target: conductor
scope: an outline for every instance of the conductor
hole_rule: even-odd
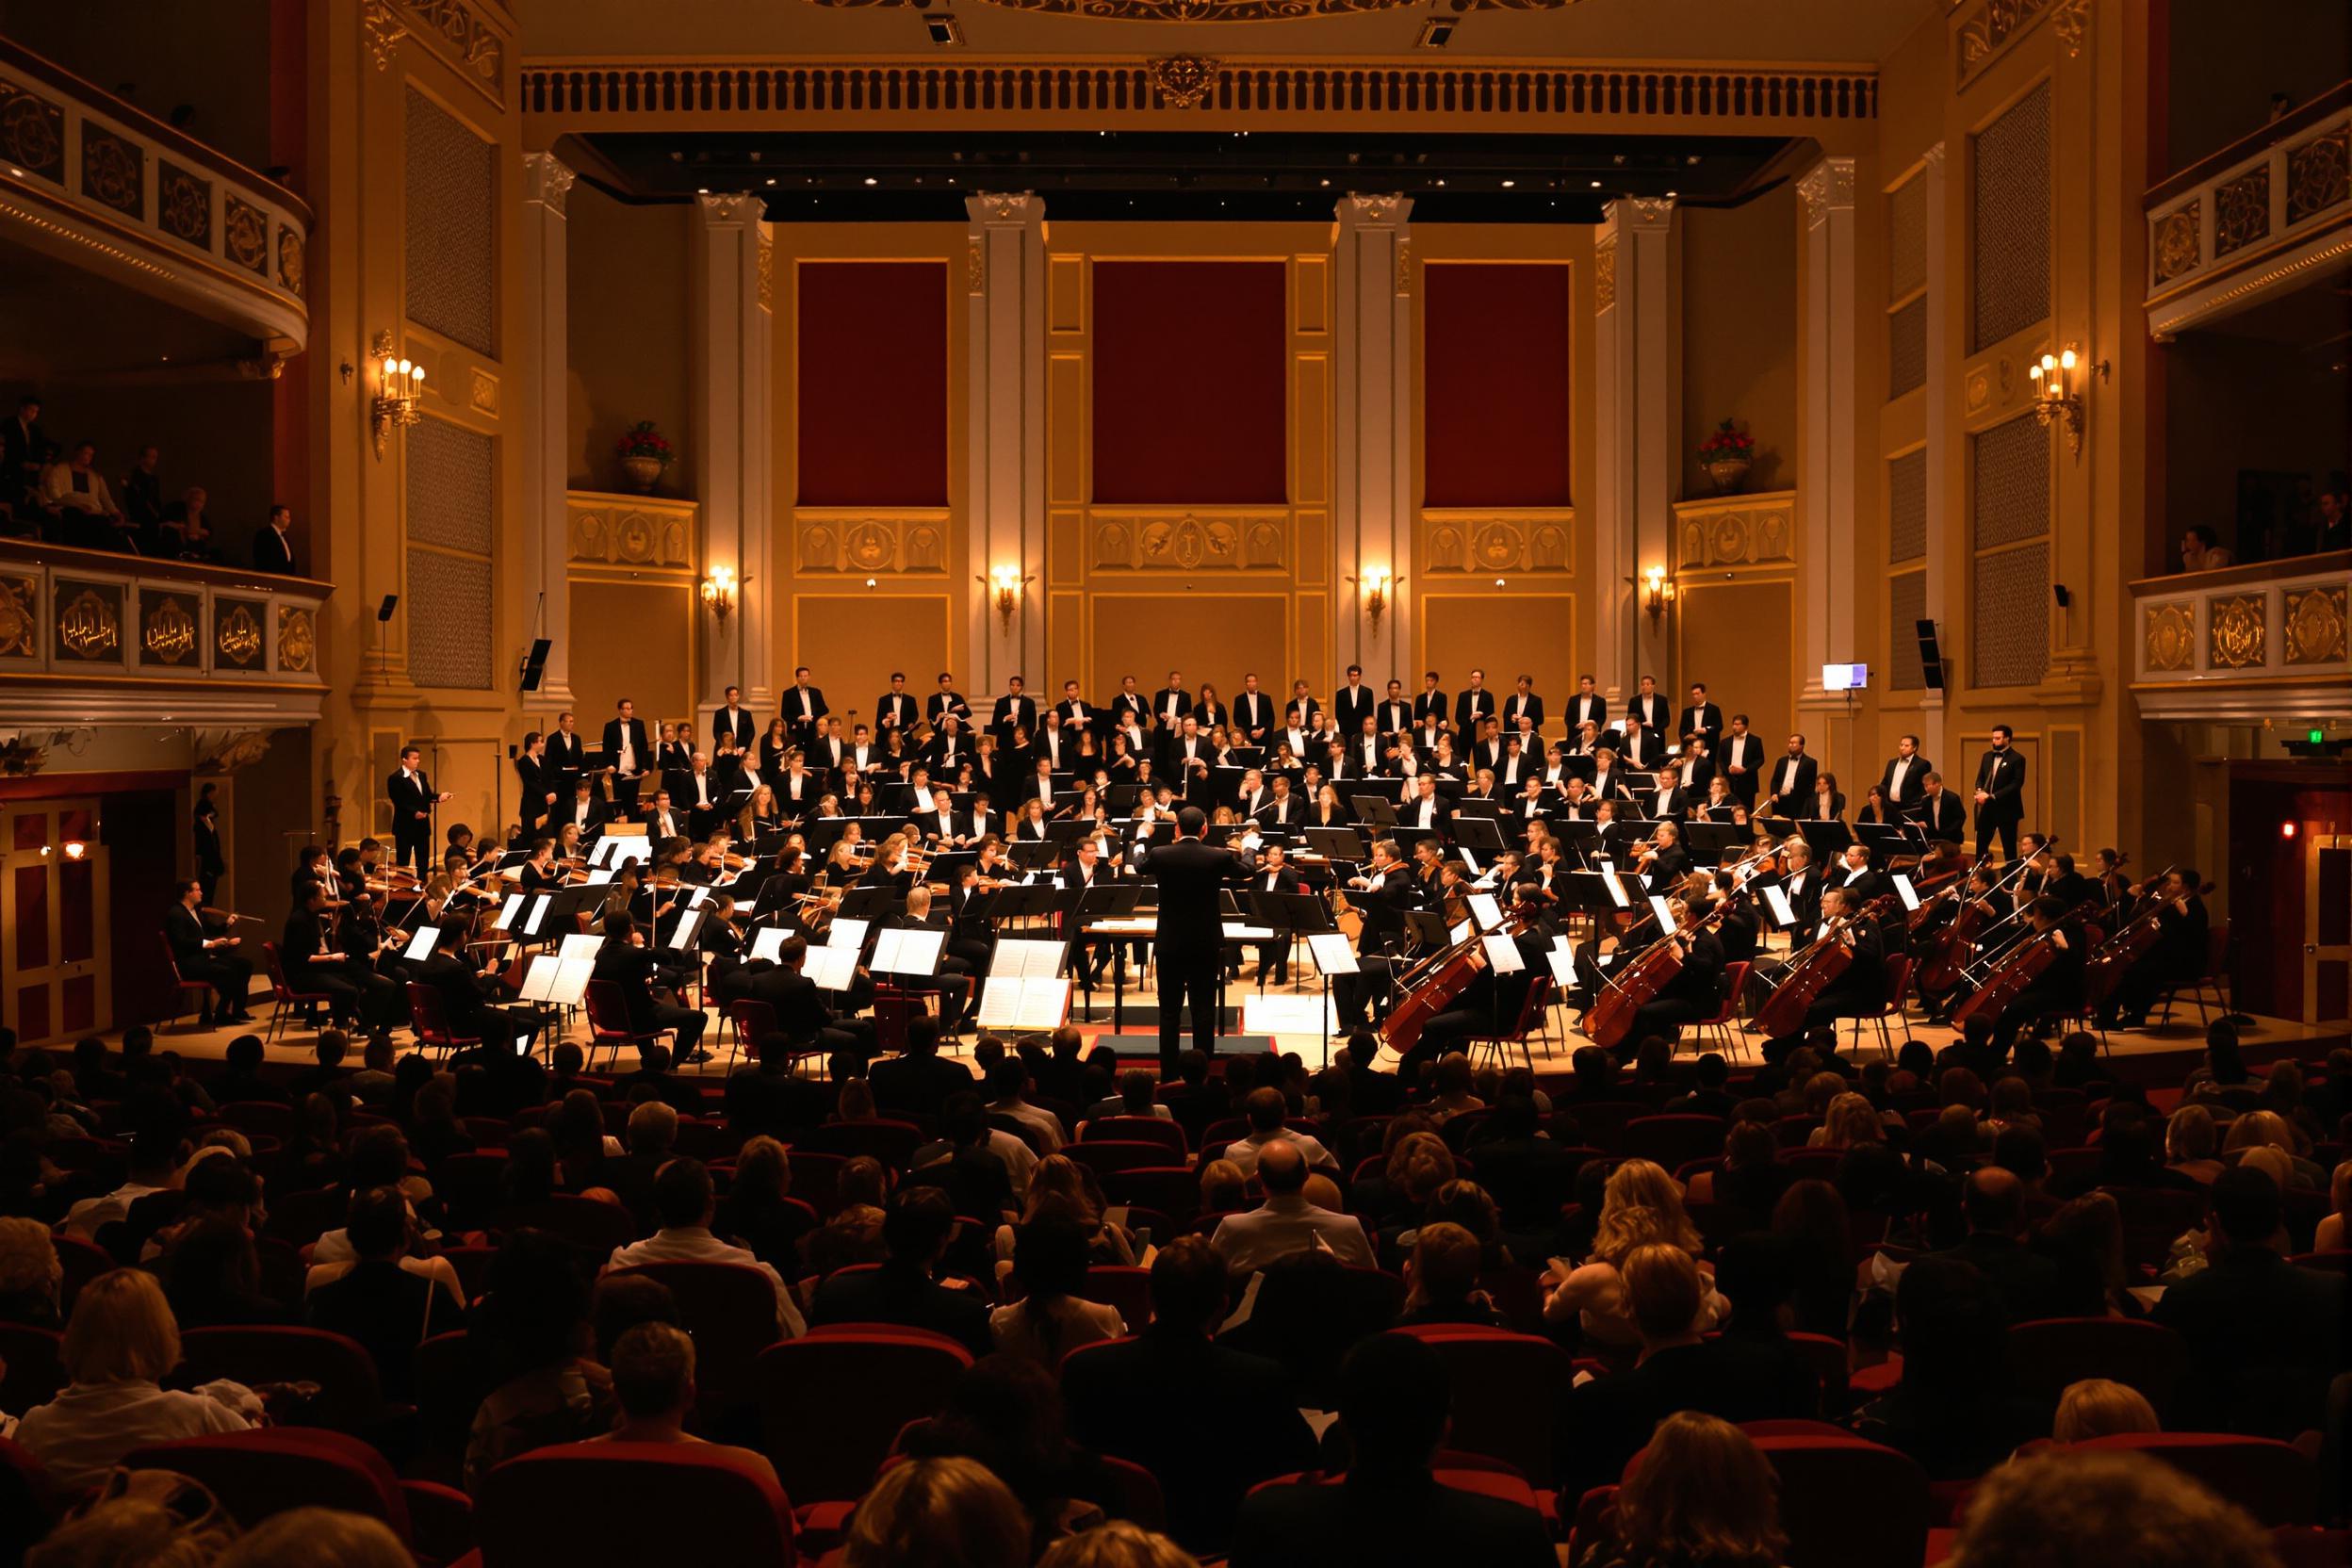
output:
[[[1221,890],[1239,877],[1242,863],[1229,851],[1211,847],[1204,841],[1206,816],[1198,807],[1186,806],[1178,813],[1176,841],[1152,851],[1149,870],[1159,890],[1156,937],[1162,1073],[1172,1075],[1177,1063],[1180,1011],[1189,1004],[1194,1047],[1205,1054],[1213,1054],[1217,1026],[1223,935],[1219,906]]]

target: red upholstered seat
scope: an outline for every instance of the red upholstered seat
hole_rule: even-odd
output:
[[[829,1326],[802,1339],[774,1345],[758,1357],[753,1375],[768,1455],[786,1488],[807,1503],[855,1497],[863,1492],[906,1422],[935,1414],[972,1359],[965,1348],[945,1337],[916,1329],[863,1324]]]
[[[1100,1176],[1106,1196],[1112,1203],[1145,1206],[1165,1215],[1179,1223],[1187,1223],[1200,1213],[1200,1194],[1198,1176],[1190,1168],[1179,1165],[1158,1165],[1122,1169]]]
[[[1151,1321],[1152,1313],[1150,1287],[1150,1269],[1139,1266],[1099,1265],[1089,1266],[1085,1282],[1074,1292],[1083,1299],[1116,1306],[1130,1332],[1140,1332]]]
[[[0,1438],[0,1563],[20,1563],[24,1552],[46,1534],[56,1516],[58,1499],[43,1465],[27,1450],[12,1441]]]
[[[1626,1156],[1650,1160],[1672,1171],[1691,1161],[1722,1155],[1729,1123],[1724,1118],[1697,1115],[1661,1115],[1638,1118],[1626,1123],[1622,1134],[1622,1151]]]
[[[773,1476],[742,1453],[712,1446],[586,1443],[537,1449],[496,1468],[482,1485],[476,1516],[482,1568],[539,1568],[557,1562],[616,1562],[790,1568],[796,1557],[792,1504]]]
[[[1092,1170],[1100,1178],[1107,1179],[1112,1173],[1128,1169],[1167,1166],[1171,1155],[1168,1146],[1162,1142],[1135,1140],[1090,1139],[1081,1142],[1066,1145],[1062,1152],[1075,1162]]]
[[[613,1271],[615,1277],[639,1274],[668,1285],[677,1302],[681,1324],[694,1339],[697,1430],[710,1436],[714,1423],[728,1411],[750,1402],[753,1366],[761,1351],[778,1341],[774,1281],[761,1269],[727,1263],[665,1262]]]
[[[1081,1141],[1091,1143],[1107,1141],[1152,1142],[1163,1145],[1174,1158],[1166,1163],[1180,1163],[1188,1155],[1188,1150],[1181,1125],[1172,1120],[1151,1117],[1115,1116],[1097,1119],[1086,1124]]]
[[[361,1432],[381,1418],[384,1412],[377,1370],[366,1348],[345,1336],[320,1330],[286,1326],[241,1326],[188,1330],[182,1335],[184,1359],[174,1380],[187,1387],[223,1378],[252,1386],[264,1383],[309,1381],[318,1384],[318,1394],[304,1406],[272,1413],[280,1425],[324,1428],[342,1432]]]
[[[2052,1404],[2069,1383],[2087,1379],[2102,1379],[2123,1383],[2145,1396],[2160,1415],[2168,1408],[2187,1354],[2184,1341],[2171,1330],[2150,1322],[2112,1317],[2043,1319],[2015,1324],[2009,1331],[2010,1362],[2018,1395]]]
[[[204,1483],[246,1530],[278,1512],[302,1506],[321,1506],[382,1520],[404,1543],[433,1561],[447,1562],[471,1549],[470,1504],[461,1493],[427,1482],[402,1483],[383,1453],[363,1440],[339,1432],[296,1428],[268,1428],[154,1445],[133,1452],[123,1462],[129,1467],[168,1469]]]
[[[1927,1476],[1908,1455],[1849,1436],[1768,1436],[1756,1442],[1779,1477],[1782,1526],[1789,1538],[1786,1568],[1881,1568],[1922,1562],[1930,1522]]]
[[[2310,1525],[2316,1519],[2318,1472],[2312,1459],[2294,1446],[2272,1439],[2230,1434],[2161,1432],[2120,1434],[2089,1440],[2075,1446],[2094,1450],[2143,1453],[2169,1464],[2197,1480],[2214,1494],[2232,1502],[2267,1527]]]
[[[54,1398],[68,1381],[61,1364],[62,1334],[57,1331],[9,1322],[0,1322],[0,1362],[5,1362],[5,1379],[0,1379],[0,1410],[19,1414]]]
[[[1453,1416],[1447,1446],[1506,1462],[1536,1487],[1549,1487],[1553,1473],[1554,1414],[1575,1376],[1572,1357],[1547,1338],[1474,1326],[1433,1325],[1399,1330],[1436,1349],[1448,1367],[1453,1393]]]
[[[903,1171],[908,1168],[915,1151],[925,1140],[923,1130],[912,1122],[885,1119],[825,1123],[809,1129],[796,1139],[792,1147],[794,1153],[804,1151],[835,1154],[847,1158],[864,1155],[878,1159],[886,1168]]]

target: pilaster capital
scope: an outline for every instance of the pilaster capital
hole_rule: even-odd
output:
[[[1673,197],[1649,198],[1626,197],[1612,200],[1604,204],[1600,237],[1606,240],[1625,236],[1664,234],[1671,229],[1677,200]]]
[[[764,198],[752,193],[702,192],[696,196],[697,212],[704,226],[713,229],[730,228],[754,229],[765,216]]]
[[[1944,164],[1946,154],[1946,142],[1938,140],[1924,151],[1921,155],[1923,163],[1931,170],[1941,170]]]
[[[1413,203],[1412,198],[1396,192],[1348,192],[1334,206],[1335,217],[1343,230],[1396,230],[1407,226]]]
[[[1829,156],[1815,164],[1798,182],[1798,191],[1805,204],[1808,228],[1819,227],[1834,211],[1851,211],[1854,204],[1855,161],[1852,156]]]
[[[551,153],[538,152],[522,155],[525,172],[524,193],[526,204],[541,204],[559,216],[565,215],[567,195],[577,178],[577,172]]]
[[[971,223],[982,227],[1022,227],[1044,222],[1046,203],[1038,194],[1030,192],[981,192],[966,198],[965,204]]]

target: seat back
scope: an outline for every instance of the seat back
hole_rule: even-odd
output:
[[[483,1482],[475,1522],[482,1568],[537,1568],[562,1561],[792,1565],[795,1556],[792,1503],[776,1479],[741,1453],[705,1445],[584,1443],[541,1448],[498,1466]]]
[[[449,1154],[442,1162],[435,1180],[437,1194],[445,1204],[449,1227],[462,1232],[486,1227],[499,1201],[508,1158],[504,1148],[480,1149]]]
[[[2165,1188],[2112,1186],[2100,1188],[2117,1200],[2124,1233],[2125,1263],[2128,1269],[2144,1266],[2160,1268],[2167,1258],[2172,1239],[2200,1223],[2206,1200],[2205,1193]]]
[[[1092,1265],[1075,1293],[1083,1299],[1116,1306],[1129,1332],[1140,1332],[1152,1318],[1149,1268],[1136,1266]]]
[[[1736,1021],[1740,1004],[1745,990],[1745,982],[1754,966],[1751,960],[1740,960],[1726,964],[1723,972],[1723,999],[1715,1015],[1700,1021],[1708,1026],[1727,1025]]]
[[[1166,1215],[1180,1223],[1188,1221],[1200,1211],[1200,1195],[1198,1176],[1189,1167],[1156,1165],[1130,1168],[1101,1175],[1105,1195],[1113,1203],[1145,1206]]]
[[[759,1356],[753,1372],[767,1455],[787,1490],[806,1503],[848,1499],[862,1494],[903,1426],[937,1413],[972,1358],[960,1344],[919,1330],[861,1324],[834,1326],[810,1336],[772,1346]]]
[[[752,1368],[760,1353],[778,1340],[775,1286],[768,1274],[761,1269],[727,1263],[667,1262],[617,1270],[614,1275],[639,1275],[658,1280],[669,1287],[678,1305],[680,1322],[695,1341],[696,1419],[702,1433],[710,1434],[727,1412],[749,1403]]]
[[[808,1201],[821,1217],[830,1217],[839,1208],[836,1193],[840,1171],[847,1162],[847,1156],[806,1148],[796,1142],[786,1152],[792,1194]]]
[[[246,1384],[307,1381],[318,1384],[318,1396],[300,1408],[272,1414],[280,1426],[319,1427],[341,1432],[359,1432],[373,1424],[384,1413],[378,1372],[366,1348],[344,1335],[315,1329],[283,1326],[237,1326],[188,1330],[182,1335],[184,1360],[174,1380],[187,1387],[223,1378]]]
[[[69,1381],[61,1365],[61,1332],[11,1322],[0,1322],[0,1362],[5,1362],[5,1377],[0,1379],[0,1411],[22,1413],[53,1399]]]
[[[1888,958],[1883,967],[1884,985],[1883,1011],[1889,1015],[1902,1013],[1908,1000],[1913,961],[1908,955]]]
[[[44,1537],[53,1525],[58,1498],[41,1461],[13,1441],[0,1438],[0,1565],[10,1568],[21,1562],[25,1552]]]
[[[2175,1331],[2151,1322],[2111,1317],[2042,1319],[2018,1323],[2008,1330],[2009,1360],[2017,1394],[2051,1405],[2069,1383],[2087,1379],[2103,1379],[2132,1387],[2147,1397],[2160,1416],[2168,1409],[2186,1358],[2186,1344]]]
[[[1081,1140],[1089,1143],[1109,1141],[1158,1143],[1181,1162],[1189,1151],[1181,1126],[1172,1119],[1121,1115],[1096,1119],[1086,1125]]]
[[[1627,1101],[1576,1103],[1568,1105],[1586,1141],[1611,1155],[1624,1154],[1623,1136],[1625,1129],[1631,1121],[1654,1115],[1654,1108],[1646,1102]]]
[[[1148,1167],[1163,1167],[1168,1163],[1168,1150],[1164,1143],[1135,1140],[1088,1140],[1065,1146],[1062,1152],[1075,1162],[1094,1171],[1100,1179],[1119,1170]]]
[[[287,983],[277,942],[265,940],[261,945],[267,972],[275,1000],[285,1002],[292,999],[293,993]]]
[[[2231,1434],[2160,1432],[2117,1434],[2085,1441],[2078,1448],[2142,1453],[2174,1466],[2217,1495],[2246,1510],[2262,1525],[2272,1527],[2312,1524],[2316,1516],[2318,1472],[2312,1458],[2295,1446],[2273,1439]]]
[[[1904,1454],[1851,1436],[1768,1436],[1755,1441],[1779,1478],[1781,1524],[1790,1542],[1784,1558],[1788,1568],[1871,1568],[1924,1561],[1929,1524],[1929,1489],[1924,1470]]]
[[[617,983],[607,978],[591,978],[587,983],[584,994],[585,1008],[592,1029],[592,1038],[598,1042],[632,1039],[636,1037],[630,1021],[625,996]]]
[[[1447,1446],[1507,1462],[1538,1489],[1552,1485],[1554,1416],[1575,1376],[1572,1357],[1549,1339],[1495,1329],[1451,1325],[1407,1328],[1399,1331],[1433,1347],[1446,1363],[1453,1390],[1453,1413]]]
[[[773,1005],[766,1002],[745,998],[729,1003],[726,1009],[727,1016],[732,1020],[740,1039],[749,1048],[756,1048],[758,1042],[768,1035],[778,1031],[779,1024]]]
[[[1626,1123],[1621,1135],[1622,1151],[1626,1156],[1647,1159],[1671,1171],[1690,1161],[1722,1155],[1729,1123],[1724,1118],[1704,1115],[1672,1114],[1638,1118]]]
[[[452,1480],[460,1474],[476,1408],[495,1390],[494,1376],[483,1348],[463,1329],[429,1337],[416,1348],[412,1364],[411,1384],[417,1410],[420,1440],[433,1465],[429,1473]]]
[[[317,1506],[363,1515],[384,1523],[406,1544],[413,1537],[405,1496],[389,1461],[373,1446],[342,1432],[283,1427],[255,1429],[145,1446],[123,1459],[126,1468],[168,1470],[198,1480],[213,1493],[243,1529],[250,1530],[265,1520],[295,1507]]]
[[[495,1227],[506,1232],[525,1225],[545,1230],[592,1256],[600,1264],[613,1250],[636,1239],[637,1223],[628,1210],[618,1205],[577,1195],[554,1194],[534,1202],[502,1208],[494,1217]]]
[[[887,1168],[902,1171],[907,1169],[914,1152],[925,1139],[923,1130],[911,1122],[884,1118],[826,1123],[811,1129],[796,1140],[792,1148],[835,1154],[845,1158],[866,1155],[879,1160]]]

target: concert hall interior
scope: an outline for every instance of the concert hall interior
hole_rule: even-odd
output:
[[[2352,1201],[2352,12],[2321,0],[0,0],[0,1558],[40,1562],[638,1563],[651,1559],[1153,1568],[1220,1560],[1734,1564],[2345,1561],[2342,1297]],[[209,1519],[140,1513],[150,1470],[187,1477]]]

